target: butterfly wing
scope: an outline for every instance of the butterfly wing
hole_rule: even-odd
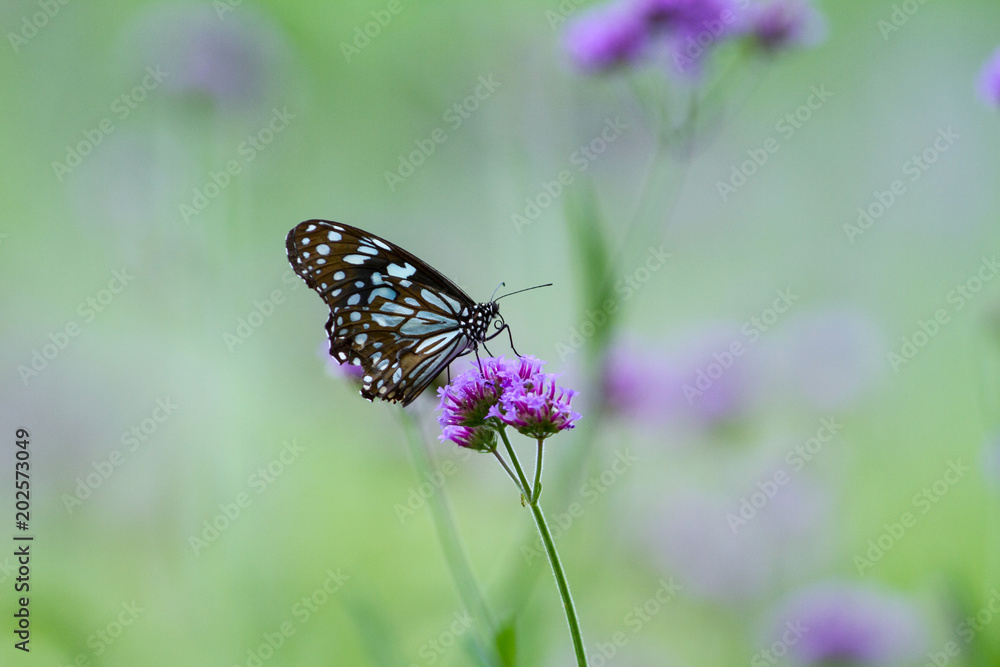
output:
[[[325,328],[331,341],[330,352],[339,362],[360,365],[365,372],[360,393],[369,400],[377,398],[406,405],[416,398],[451,361],[475,344],[464,325],[477,306],[457,285],[409,252],[377,236],[345,224],[321,220],[308,220],[291,229],[286,240],[288,257],[294,271],[325,300],[331,311]]]

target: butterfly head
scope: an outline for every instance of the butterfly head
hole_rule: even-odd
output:
[[[495,301],[489,301],[489,302],[477,304],[472,310],[472,314],[468,323],[468,337],[477,344],[482,343],[492,337],[487,335],[491,324],[496,321],[496,325],[497,331],[501,330],[505,325],[502,317],[499,313],[499,304]]]

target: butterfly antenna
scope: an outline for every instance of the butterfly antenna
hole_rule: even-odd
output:
[[[498,301],[503,298],[516,294],[540,288],[552,286],[552,283],[545,284],[519,290],[509,293],[503,295],[494,299],[491,298],[492,301]],[[501,283],[501,287],[502,285],[505,283]]]
[[[495,301],[494,297],[495,297],[496,293],[500,288],[505,286],[505,282],[501,282],[494,291],[491,297],[490,302]]]

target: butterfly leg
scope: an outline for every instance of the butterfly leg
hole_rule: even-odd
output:
[[[504,326],[507,330],[510,344],[512,351],[514,351],[515,355],[520,358],[522,355],[518,352],[514,346],[512,337],[512,333],[510,327],[505,324]]]
[[[478,347],[476,347],[475,349],[474,347],[474,352],[477,359],[477,363],[481,374],[483,373],[482,367],[481,360],[478,354]]]

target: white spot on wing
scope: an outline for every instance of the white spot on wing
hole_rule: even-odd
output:
[[[389,264],[387,267],[387,272],[392,276],[403,279],[407,278],[413,275],[416,271],[415,267],[411,266],[407,261],[402,267],[397,264]]]
[[[348,305],[352,306],[357,305],[360,301],[360,295],[358,294],[353,294],[353,295],[349,297],[348,302],[347,300]]]
[[[390,301],[394,299],[397,296],[396,291],[388,287],[379,287],[371,292],[368,299],[368,304],[372,304],[375,299],[380,296]]]
[[[342,239],[342,235],[339,233],[334,231],[330,231],[327,236],[328,240],[332,242],[340,241]]]
[[[402,315],[412,315],[414,311],[411,309],[396,303],[390,301],[382,304],[380,308],[381,311],[394,313]]]
[[[353,254],[351,255],[347,255],[343,257],[343,261],[350,264],[359,265],[364,263],[368,258],[363,255],[357,255]]]
[[[343,280],[346,276],[345,272],[343,271],[338,271],[334,273],[333,278],[335,280]]]
[[[322,255],[329,255],[330,251],[329,245],[325,244],[319,244],[316,249]]]
[[[390,328],[396,327],[402,322],[404,318],[399,316],[391,316],[381,313],[376,312],[371,315],[372,320],[381,327]]]

